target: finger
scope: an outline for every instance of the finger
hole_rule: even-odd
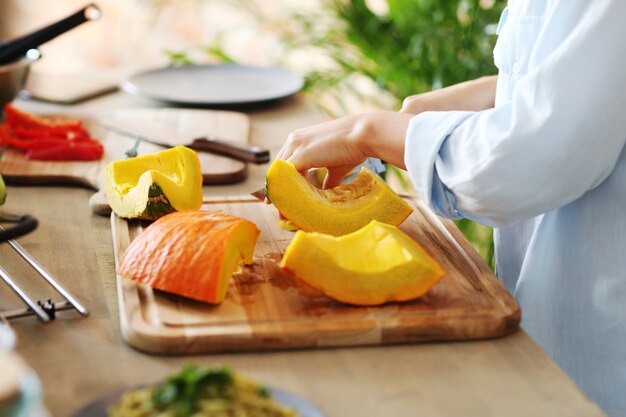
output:
[[[328,172],[325,178],[323,186],[324,189],[333,188],[341,184],[342,181],[348,173],[349,174],[355,167],[350,165],[348,166],[344,166],[328,167]]]
[[[277,154],[275,158],[275,159],[280,160],[284,160],[286,159],[285,156],[287,154],[287,150],[286,149],[287,145],[284,145]]]
[[[288,139],[283,145],[279,152],[278,151],[277,155],[275,159],[283,160],[285,161],[290,158],[293,154],[295,152],[296,148],[292,142]]]
[[[302,175],[305,176],[307,172],[312,166],[307,163],[307,158],[302,157],[300,152],[297,152],[293,154],[288,158],[285,161],[293,164],[298,172]]]
[[[303,133],[304,129],[300,129],[290,133],[287,137],[281,149],[278,154],[277,159],[285,160],[286,161],[299,149],[308,141]]]

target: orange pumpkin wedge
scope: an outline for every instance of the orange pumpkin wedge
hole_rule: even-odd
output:
[[[331,298],[344,303],[362,306],[372,306],[394,301],[408,301],[424,295],[442,278],[444,272],[436,261],[415,241],[395,226],[373,220],[367,225],[353,233],[337,237],[321,233],[298,231],[286,250],[280,264],[281,269]]]
[[[120,275],[149,286],[156,289],[213,304],[221,303],[225,298],[231,277],[240,265],[253,263],[253,255],[256,241],[260,232],[254,223],[241,218],[212,212],[191,210],[175,212],[162,217],[145,229],[129,246],[121,258],[119,269]]]
[[[363,167],[352,182],[329,189],[319,189],[297,171],[294,164],[276,159],[266,173],[266,195],[282,215],[292,223],[288,227],[295,227],[308,232],[317,232],[337,236],[348,234],[360,229],[374,219],[388,224],[399,225],[413,212],[413,208],[408,204],[377,175]],[[281,227],[288,224],[280,223]]]

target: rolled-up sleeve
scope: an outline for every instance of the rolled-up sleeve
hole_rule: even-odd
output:
[[[442,192],[444,187],[436,171],[435,165],[440,158],[439,151],[443,143],[461,123],[475,113],[471,112],[455,111],[457,112],[427,112],[414,117],[411,121],[407,132],[405,148],[405,161],[413,183],[423,199],[431,204],[433,209],[439,214],[451,218],[460,218],[461,214],[457,210],[453,195],[448,191]],[[423,134],[428,131],[428,135]]]
[[[626,11],[626,3],[622,0],[601,0],[588,3],[579,19],[571,19],[571,28],[563,28],[559,18],[558,3],[546,18],[545,27],[534,48],[539,53],[550,48],[550,53],[517,81],[508,102],[496,108],[476,113],[456,112],[427,112],[413,118],[406,136],[405,163],[417,190],[436,212],[451,218],[466,217],[494,226],[501,226],[550,211],[575,200],[598,185],[612,172],[626,140],[626,26],[623,22]],[[560,24],[560,32],[568,34],[557,45],[550,46],[550,26]]]

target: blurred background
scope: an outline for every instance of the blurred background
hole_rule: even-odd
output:
[[[375,109],[398,110],[404,97],[496,72],[492,57],[496,26],[505,0],[201,0],[104,0],[97,2],[102,11],[102,19],[96,24],[83,25],[43,46],[41,50],[44,58],[33,66],[33,76],[100,77],[118,82],[141,70],[171,65],[233,61],[244,64],[281,66],[301,74],[306,79],[304,91],[330,118]],[[66,16],[88,3],[80,0],[0,0],[0,39],[7,39],[29,32]],[[493,251],[490,229],[464,220],[458,224],[483,257],[492,263]],[[403,188],[411,188],[406,176],[396,170],[390,170]]]

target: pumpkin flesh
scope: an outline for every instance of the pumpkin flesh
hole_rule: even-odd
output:
[[[154,220],[164,215],[177,210],[198,210],[202,204],[202,174],[199,160],[195,151],[182,146],[178,146],[158,153],[113,162],[108,165],[104,172],[104,187],[107,198],[112,209],[118,216],[125,218],[137,218]]]
[[[414,210],[385,183],[382,179],[363,167],[351,183],[324,190],[316,187],[297,171],[293,164],[276,159],[266,174],[266,195],[282,215],[302,230],[318,232],[338,236],[356,231],[373,220],[395,225],[401,224]]]
[[[432,288],[443,275],[443,271],[434,259],[416,242],[394,226],[372,220],[368,225],[353,233],[339,237],[335,237],[319,233],[307,233],[299,230],[285,252],[280,265],[281,269],[337,301],[355,305],[377,305],[392,301],[406,301],[422,296]]]
[[[0,176],[0,205],[2,205],[5,203],[6,199],[6,188],[5,184],[1,175]]]
[[[260,232],[254,223],[237,217],[204,211],[192,211],[176,212],[163,216],[148,227],[132,242],[121,258],[119,269],[120,275],[157,289],[213,304],[221,303],[226,295],[230,279],[240,264],[253,264],[253,254],[257,238]]]

